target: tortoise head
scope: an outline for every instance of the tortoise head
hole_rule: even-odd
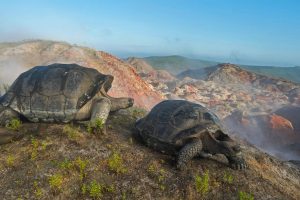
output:
[[[124,109],[133,106],[134,102],[134,99],[132,98],[120,97],[122,98],[116,98],[112,97],[107,94],[108,90],[112,87],[112,83],[114,79],[114,77],[110,75],[105,75],[105,80],[102,87],[104,88],[102,89],[100,89],[99,93],[102,97],[102,95],[108,98],[111,102],[111,111],[116,111],[120,109]]]
[[[133,106],[134,102],[134,99],[132,98],[128,98],[124,97],[122,98],[110,98],[111,104],[112,108],[111,106],[111,111],[116,111],[120,109],[125,109],[130,107]]]
[[[217,130],[219,131],[216,131],[214,135],[215,135],[215,139],[218,141],[220,153],[221,153],[228,157],[233,157],[240,156],[241,154],[241,148],[239,144],[222,131],[221,130]]]

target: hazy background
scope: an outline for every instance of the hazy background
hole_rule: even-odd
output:
[[[173,54],[225,62],[231,62],[248,64],[292,66],[300,65],[300,1],[286,0],[167,0],[158,1],[150,0],[93,0],[45,0],[41,1],[27,0],[9,0],[1,1],[0,24],[0,42],[9,41],[17,41],[25,39],[43,39],[60,40],[92,47],[109,52],[121,57],[132,56],[165,55]]]

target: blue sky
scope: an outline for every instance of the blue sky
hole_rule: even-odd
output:
[[[121,57],[132,56],[167,55],[182,55],[190,57],[239,63],[290,66],[300,65],[300,1],[284,0],[146,0],[83,0],[79,1],[73,0],[42,0],[38,1],[30,0],[1,0],[0,25],[0,41],[17,41],[25,39],[41,39],[60,40],[87,46],[106,51]]]

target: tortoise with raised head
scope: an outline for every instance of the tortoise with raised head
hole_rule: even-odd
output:
[[[127,108],[133,105],[133,98],[114,98],[109,96],[107,92],[111,87],[113,80],[113,76],[102,74],[95,69],[83,67],[76,64],[53,64],[46,66],[37,66],[21,74],[15,81],[6,93],[0,99],[0,124],[5,125],[13,118],[17,118],[21,116],[32,122],[56,122],[67,123],[73,121],[83,121],[90,120],[92,123],[98,119],[105,123],[110,111],[115,111],[119,109]]]
[[[136,130],[135,134],[150,147],[165,153],[170,154],[177,155],[177,168],[184,169],[188,161],[197,156],[208,157],[214,154],[224,154],[227,158],[231,167],[235,169],[242,169],[246,168],[246,164],[242,156],[240,146],[227,135],[224,131],[217,116],[204,107],[198,104],[183,100],[166,100],[156,105],[147,116],[137,121],[135,125]]]

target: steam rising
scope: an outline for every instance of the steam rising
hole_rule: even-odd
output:
[[[295,133],[293,129],[284,128],[278,129],[273,129],[270,127],[269,120],[270,115],[242,116],[241,111],[237,111],[230,116],[224,120],[225,126],[229,129],[231,133],[239,137],[244,139],[255,146],[268,153],[283,160],[300,160],[300,142],[299,144],[300,138],[299,133]]]
[[[2,95],[5,91],[4,92],[4,87],[7,85],[11,85],[16,78],[22,73],[27,70],[29,69],[27,68],[26,68],[19,62],[10,60],[9,62],[5,62],[3,65],[1,62],[0,69],[0,91]]]

